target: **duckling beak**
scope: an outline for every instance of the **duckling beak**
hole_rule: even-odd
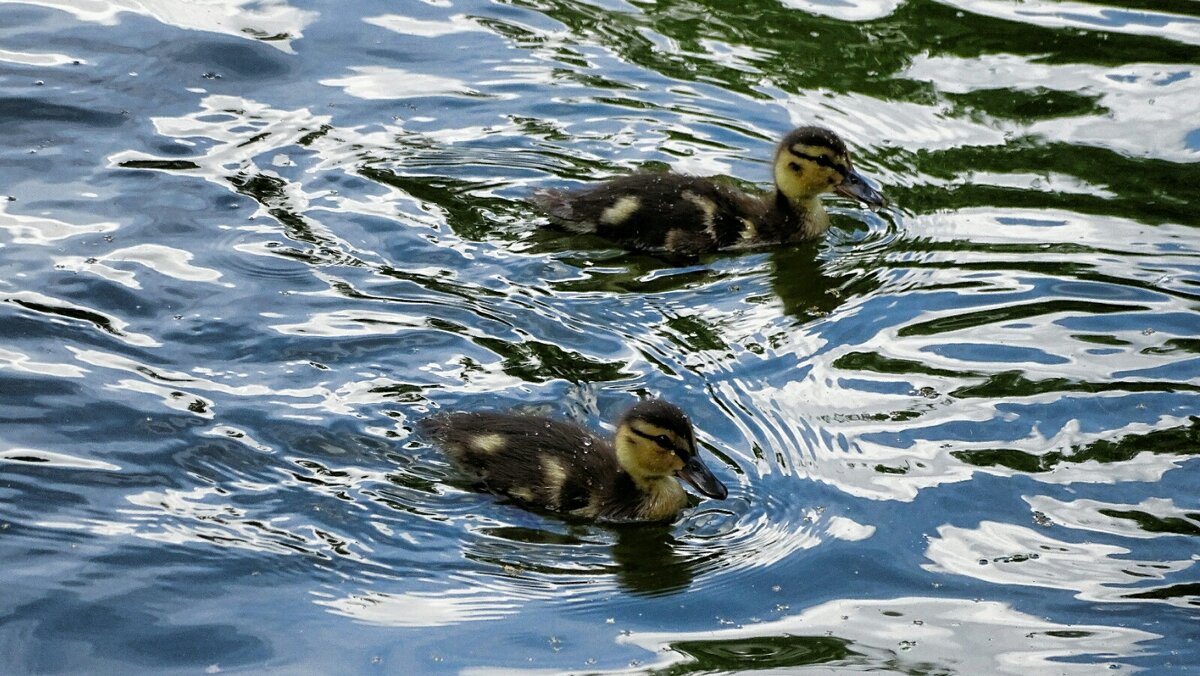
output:
[[[727,497],[728,490],[703,463],[698,456],[693,456],[688,460],[683,468],[678,471],[678,476],[682,478],[704,495],[716,499],[723,499]]]
[[[852,168],[835,190],[838,194],[855,199],[872,208],[881,208],[887,205],[887,200],[879,191],[869,185],[864,177]]]

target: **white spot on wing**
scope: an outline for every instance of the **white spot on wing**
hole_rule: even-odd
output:
[[[758,239],[757,224],[750,219],[742,218],[743,229],[741,235],[742,240],[746,242],[752,242]]]
[[[705,232],[711,236],[714,240],[718,239],[715,229],[715,218],[717,210],[717,206],[715,202],[692,191],[683,191],[682,197],[697,207],[702,212]]]
[[[523,487],[511,487],[507,492],[513,498],[527,502],[534,502],[534,494],[529,488]]]
[[[484,433],[473,438],[470,443],[473,448],[478,451],[484,453],[494,453],[502,449],[505,444],[505,439],[501,434],[495,433]]]
[[[556,490],[561,487],[567,477],[566,471],[562,463],[559,459],[552,457],[546,457],[543,461],[543,468],[545,472],[547,486]]]
[[[567,473],[561,461],[554,457],[545,457],[542,462],[543,470],[545,474],[545,483],[549,499],[547,504],[556,508],[561,505],[562,489],[567,477]]]
[[[628,219],[640,206],[640,199],[635,196],[627,195],[619,198],[610,206],[603,211],[600,218],[600,222],[610,225],[618,225]]]

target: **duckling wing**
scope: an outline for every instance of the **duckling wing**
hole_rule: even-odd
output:
[[[421,428],[442,447],[454,465],[482,489],[526,503],[557,511],[572,512],[598,503],[614,484],[618,469],[615,453],[609,444],[579,425],[540,417],[481,412],[445,414],[422,421]]]

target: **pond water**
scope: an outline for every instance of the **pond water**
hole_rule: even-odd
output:
[[[324,3],[277,0],[0,0],[0,670],[5,673],[276,672],[286,673],[703,672],[848,668],[903,673],[1081,673],[1186,670],[1200,663],[1200,229],[1200,7],[1186,0],[1026,0],[446,0]],[[729,499],[699,500],[673,525],[615,528],[566,522],[463,489],[438,451],[414,434],[416,420],[440,410],[529,409],[607,429],[626,406],[650,393],[685,407]],[[776,139],[804,122],[837,129],[892,205],[876,213],[831,197],[832,231],[815,243],[771,251],[710,256],[689,267],[551,230],[525,199],[536,188],[573,186],[646,166],[728,176],[762,187]]]

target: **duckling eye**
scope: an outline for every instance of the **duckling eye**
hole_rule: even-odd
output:
[[[670,439],[665,435],[658,435],[653,437],[653,441],[662,448],[665,452],[674,452],[674,447]]]

